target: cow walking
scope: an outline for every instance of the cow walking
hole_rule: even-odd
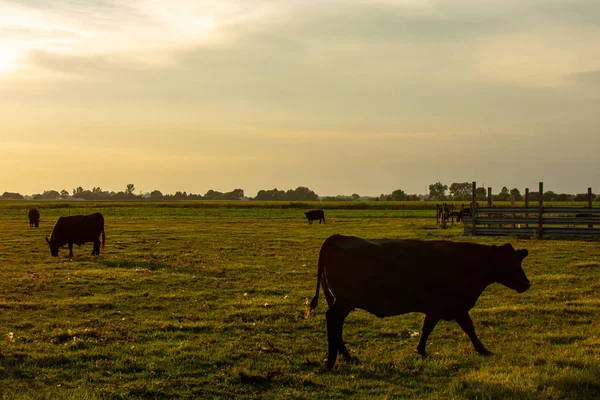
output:
[[[29,224],[30,222],[30,227],[39,227],[40,218],[40,214],[38,210],[34,208],[33,208],[29,210],[28,214]]]
[[[313,220],[318,220],[320,224],[321,222],[325,223],[325,219],[324,212],[321,208],[320,210],[311,210],[304,213],[308,220],[309,224],[312,224]]]
[[[60,247],[68,243],[69,252],[69,256],[73,257],[73,244],[80,246],[85,243],[93,242],[93,248],[92,255],[100,255],[100,248],[104,248],[105,243],[104,218],[100,212],[88,215],[78,215],[59,218],[53,229],[50,240],[46,236],[46,241],[49,245],[52,256],[58,256],[58,252]],[[102,235],[102,242],[98,239]]]
[[[397,240],[386,239],[368,240],[350,236],[333,235],[324,242],[319,253],[316,293],[310,304],[311,313],[317,306],[321,283],[329,308],[326,313],[328,347],[327,368],[332,368],[335,364],[338,352],[345,358],[351,358],[342,338],[343,323],[348,314],[357,308],[365,310],[381,318],[413,312],[425,313],[420,342],[415,350],[424,357],[426,341],[438,322],[456,320],[471,341],[476,351],[483,355],[491,354],[477,337],[469,312],[485,288],[492,283],[500,283],[521,293],[529,289],[530,283],[521,266],[521,262],[528,254],[527,250],[516,250],[509,244],[498,246],[445,241]]]

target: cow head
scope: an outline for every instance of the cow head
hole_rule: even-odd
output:
[[[49,239],[46,236],[46,241],[50,247],[51,255],[55,257],[58,256],[59,247],[55,242],[54,237],[51,238],[51,240],[47,240]]]
[[[507,287],[515,290],[519,293],[523,293],[530,288],[530,283],[521,265],[522,261],[528,254],[528,250],[524,249],[516,250],[508,243],[502,246],[493,246],[493,255],[492,253],[494,268],[495,280]]]

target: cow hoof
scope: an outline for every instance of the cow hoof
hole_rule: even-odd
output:
[[[349,356],[350,357],[344,357],[344,362],[346,362],[352,364],[360,364],[360,360],[359,362],[358,358]]]
[[[477,349],[476,351],[480,354],[478,355],[485,356],[490,356],[494,355],[494,353],[490,351],[485,348],[481,349]]]
[[[324,369],[329,370],[331,370],[335,365],[335,360],[332,361],[328,359],[325,359],[324,362]]]
[[[415,353],[419,354],[422,358],[426,358],[427,356],[426,352],[424,351],[426,350],[420,350],[418,347],[416,350],[415,348]]]

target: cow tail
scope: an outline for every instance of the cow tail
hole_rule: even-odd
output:
[[[105,245],[105,232],[103,228],[102,233],[102,238],[101,249],[104,249]]]
[[[311,315],[316,308],[318,304],[319,295],[321,280],[323,280],[323,284],[324,290],[328,290],[327,285],[324,274],[325,260],[325,251],[328,246],[329,238],[323,244],[320,250],[318,262],[317,281],[315,296],[313,298],[310,303],[310,308],[307,312],[306,317],[307,318]]]

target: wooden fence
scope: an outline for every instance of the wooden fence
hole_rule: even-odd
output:
[[[539,202],[537,206],[530,207],[527,198],[524,207],[494,208],[489,200],[487,207],[477,207],[475,200],[475,191],[476,185],[473,181],[473,200],[471,204],[471,215],[464,217],[464,235],[483,236],[558,236],[585,237],[600,236],[600,208],[592,208],[592,195],[591,188],[588,188],[588,207],[578,208],[544,207],[542,198],[543,190],[543,182],[539,183]],[[491,198],[491,188],[488,188],[488,198]]]

